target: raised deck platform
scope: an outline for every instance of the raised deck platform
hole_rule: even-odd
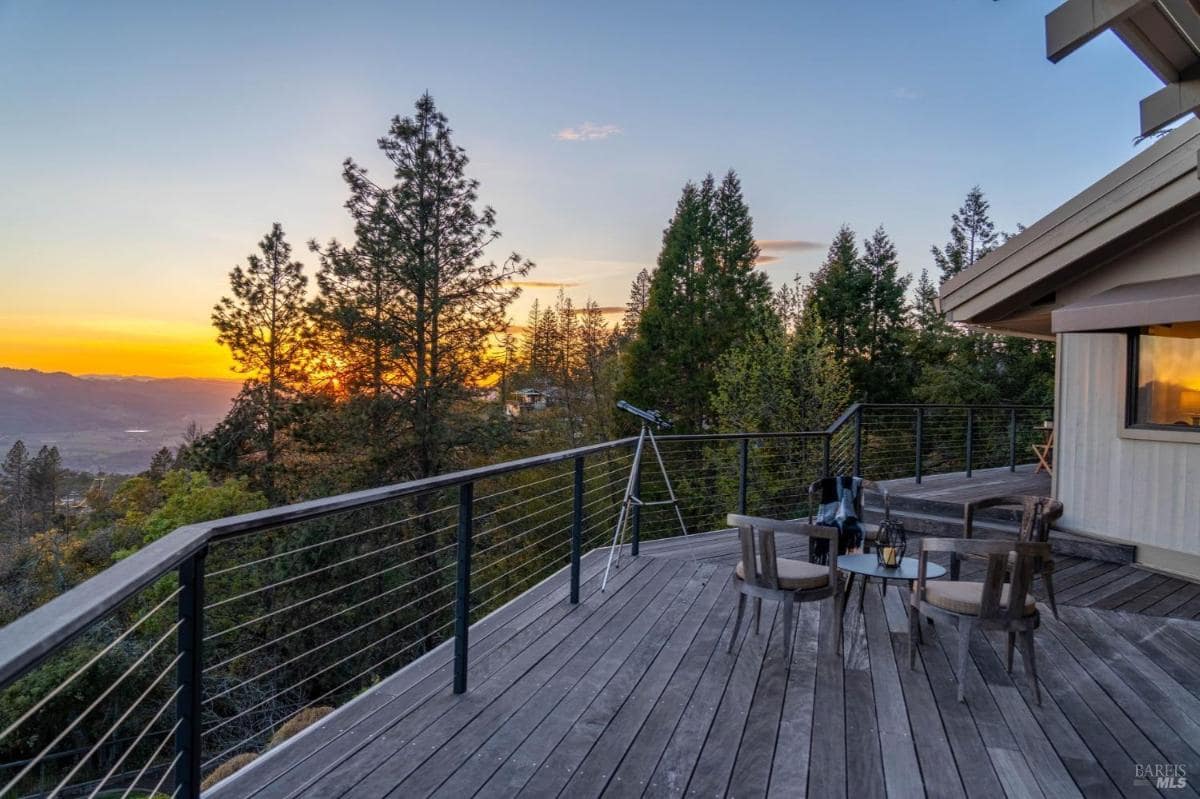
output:
[[[1000,495],[1051,495],[1050,475],[1036,471],[1032,465],[1022,465],[1011,471],[1006,467],[975,470],[971,476],[961,473],[928,475],[918,484],[912,477],[881,481],[880,486],[890,494],[892,511],[902,518],[908,530],[930,535],[961,536],[963,505],[968,502]],[[1057,530],[1052,537],[1052,546],[1057,555],[1105,561],[1116,564],[1132,564],[1136,557],[1136,547],[1131,544]],[[1015,535],[1018,521],[1018,509],[997,507],[980,510],[975,519],[976,537],[1002,537]],[[868,521],[878,521],[883,515],[881,497],[868,493],[866,514]]]
[[[764,603],[761,635],[744,627],[731,655],[727,653],[735,600],[730,578],[737,553],[731,531],[643,543],[642,557],[627,560],[603,594],[598,591],[605,552],[585,555],[581,604],[568,605],[565,573],[554,576],[471,627],[470,690],[460,697],[450,693],[451,649],[441,646],[206,794],[213,797],[624,796],[1008,796],[1157,795],[1135,781],[1135,764],[1178,764],[1200,775],[1200,622],[1114,611],[1111,606],[1173,612],[1177,617],[1200,615],[1200,587],[1151,575],[1104,579],[1110,565],[1080,561],[1063,569],[1058,588],[1063,620],[1056,622],[1045,608],[1036,644],[1044,703],[1033,704],[1019,660],[1011,677],[1004,672],[1002,639],[975,639],[965,705],[955,701],[955,632],[944,625],[929,629],[915,671],[908,670],[904,594],[899,586],[868,588],[862,614],[855,599],[847,610],[844,655],[832,653],[829,602],[801,605],[795,641],[783,642],[775,603]],[[804,557],[804,543],[792,542],[781,554]],[[1134,601],[1117,602],[1152,580]],[[1196,795],[1192,785],[1171,794]]]

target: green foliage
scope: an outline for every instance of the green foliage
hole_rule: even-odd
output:
[[[849,381],[846,369],[836,358],[832,350],[809,331],[798,331],[788,335],[778,324],[758,339],[730,350],[721,360],[712,402],[720,432],[775,432],[823,430],[849,403]]]
[[[941,271],[941,278],[944,282],[986,255],[998,245],[1000,236],[996,231],[989,215],[990,205],[985,198],[980,187],[976,184],[968,193],[961,208],[953,214],[949,241],[944,248],[930,247],[935,263]]]
[[[255,470],[257,481],[268,495],[273,495],[278,443],[277,438],[293,394],[306,380],[309,365],[310,319],[307,311],[306,284],[302,263],[291,260],[291,249],[278,222],[258,245],[261,255],[248,255],[246,268],[237,265],[230,273],[231,296],[223,297],[214,308],[212,317],[218,343],[228,346],[239,371],[250,376],[242,396],[244,401],[253,405],[258,421],[247,438],[254,450],[262,452],[261,467]]]
[[[710,174],[699,186],[687,183],[664,235],[662,249],[650,283],[649,298],[639,320],[637,334],[627,350],[619,395],[637,405],[658,408],[672,418],[680,431],[702,431],[715,420],[708,400],[715,389],[719,361],[729,349],[749,341],[771,323],[771,290],[765,276],[754,268],[759,252],[753,237],[752,223],[736,174],[730,171],[718,186]]]
[[[916,335],[913,352],[921,370],[914,397],[921,402],[979,404],[992,403],[1051,404],[1053,400],[1054,343],[966,330],[948,322],[938,313],[934,301],[938,293],[926,271],[922,271],[917,287],[914,320]],[[989,205],[977,185],[971,189],[958,212],[952,215],[951,240],[944,249],[932,248],[935,264],[940,268],[943,280],[950,278],[993,250],[1001,239],[988,215]]]

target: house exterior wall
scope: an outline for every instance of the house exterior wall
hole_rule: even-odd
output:
[[[1070,333],[1057,336],[1058,373],[1056,404],[1055,493],[1065,506],[1062,528],[1137,544],[1139,562],[1166,571],[1200,577],[1200,433],[1125,430],[1127,343],[1123,333]],[[1069,303],[1125,283],[1200,273],[1200,223],[1190,221],[1075,281],[1058,293],[1058,302]]]

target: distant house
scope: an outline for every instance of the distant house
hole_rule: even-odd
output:
[[[513,397],[506,402],[505,410],[507,415],[514,418],[533,412],[545,410],[551,402],[554,393],[552,389],[542,390],[531,388],[524,388],[513,392]]]
[[[1053,491],[1065,506],[1062,528],[1135,544],[1139,563],[1163,571],[1200,577],[1200,172],[1200,123],[1193,118],[942,286],[940,307],[949,320],[996,331],[1057,341]],[[1200,30],[1200,15],[1191,3],[1171,4],[1180,13],[1166,16],[1159,3],[1071,1],[1047,16],[1047,54],[1054,61],[1109,27],[1167,84],[1141,104],[1143,132],[1152,132],[1200,108],[1200,82],[1186,77],[1200,73],[1200,55],[1186,29]]]

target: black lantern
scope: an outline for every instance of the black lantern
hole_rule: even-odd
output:
[[[886,493],[884,499],[885,507],[885,515],[883,520],[879,525],[876,537],[875,546],[878,564],[883,568],[898,568],[901,564],[905,554],[907,545],[907,534],[901,521],[890,519],[890,503]]]

